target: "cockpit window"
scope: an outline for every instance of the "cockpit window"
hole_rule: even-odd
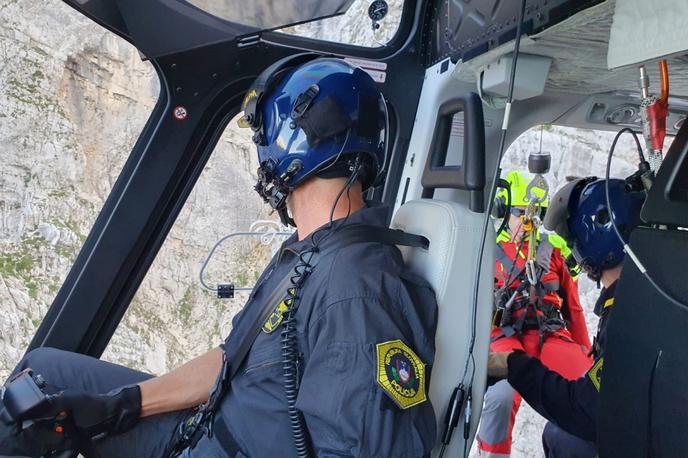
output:
[[[0,302],[2,309],[0,324],[0,377],[3,381],[23,354],[65,279],[149,116],[159,94],[158,79],[151,63],[142,61],[133,46],[78,13],[63,2],[52,2],[49,7],[38,3],[6,2],[0,10],[0,20],[6,33],[0,35],[0,57],[2,61],[0,107]]]
[[[233,317],[245,303],[262,270],[287,236],[277,217],[253,189],[258,166],[255,146],[246,130],[238,128],[235,119],[230,121],[138,290],[101,359],[155,374],[162,374],[177,367],[194,355],[200,354],[218,345],[229,333]],[[214,289],[223,284],[236,286],[235,298],[220,298]],[[217,246],[204,268],[204,262],[218,241]]]
[[[307,38],[363,47],[381,47],[387,45],[394,37],[398,31],[401,20],[404,1],[400,0],[379,1],[361,0],[355,0],[351,6],[344,15],[309,22],[291,27],[283,28],[277,31],[287,34]]]
[[[349,9],[354,0],[255,0],[242,2],[235,0],[187,0],[187,2],[221,19],[238,24],[255,27],[261,30],[270,30],[278,28],[344,13]]]

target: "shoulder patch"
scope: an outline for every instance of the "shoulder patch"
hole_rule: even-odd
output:
[[[599,393],[601,385],[602,379],[602,371],[604,362],[604,358],[600,358],[591,368],[588,372],[587,375],[595,388]]]
[[[415,353],[405,344],[400,340],[394,340],[376,344],[377,360],[377,382],[395,402],[400,408],[405,409],[420,404],[426,400],[425,373],[425,365]]]

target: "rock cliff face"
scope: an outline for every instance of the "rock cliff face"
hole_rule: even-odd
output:
[[[123,40],[107,32],[57,0],[38,3],[24,0],[0,2],[0,58],[4,64],[0,74],[0,192],[0,302],[4,308],[0,318],[0,375],[3,379],[19,358],[56,293],[155,103],[159,87],[151,65],[141,61],[135,49]],[[253,221],[268,216],[262,203],[251,191],[256,165],[250,139],[232,124],[227,130],[151,270],[104,358],[158,374],[178,365],[185,355],[196,354],[218,343],[227,332],[231,316],[240,308],[241,298],[222,304],[198,287],[197,276],[201,261],[216,239],[234,230],[246,230]],[[210,281],[234,280],[249,285],[270,251],[253,250],[255,244],[246,242],[222,248],[209,267]],[[219,265],[228,268],[230,277],[220,274]]]
[[[0,207],[0,378],[4,379],[23,352],[58,289],[111,188],[156,99],[159,88],[151,66],[141,60],[133,47],[87,20],[58,0],[0,0]],[[153,373],[163,373],[220,342],[230,329],[231,319],[244,303],[245,295],[223,303],[199,287],[197,277],[202,261],[216,240],[232,231],[247,230],[254,220],[273,219],[251,189],[257,164],[248,135],[230,124],[105,354],[103,358]],[[602,174],[611,135],[549,126],[542,131],[543,149],[553,154],[553,171],[548,177],[555,190],[567,175]],[[292,33],[369,45],[385,41],[395,30],[399,14],[393,9],[380,30],[374,33],[365,13],[369,2],[359,0],[346,16],[288,30]],[[212,284],[229,280],[249,287],[270,255],[272,247],[252,241],[224,244],[208,267],[208,281]],[[539,456],[539,419],[525,408],[516,429],[514,456]],[[539,149],[541,131],[536,129],[523,135],[509,150],[503,168],[525,167],[528,152]],[[634,159],[631,148],[621,145],[614,170],[620,177],[633,170]],[[581,295],[588,311],[597,293],[591,283],[581,280]]]
[[[1,1],[0,6],[0,59],[3,63],[0,72],[0,258],[0,301],[2,308],[0,331],[0,373],[3,377],[20,356],[75,257],[153,104],[157,88],[150,65],[142,63],[130,46],[77,14],[61,2]]]

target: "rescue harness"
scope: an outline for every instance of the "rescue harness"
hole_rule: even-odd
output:
[[[527,263],[512,279],[511,275],[517,267],[517,261],[509,257],[501,243],[497,243],[497,260],[502,265],[504,273],[510,272],[503,277],[504,286],[495,292],[496,311],[493,323],[498,323],[503,335],[507,337],[531,329],[539,330],[540,347],[544,342],[545,332],[555,332],[566,327],[567,323],[562,316],[560,308],[545,300],[545,296],[549,293],[557,293],[560,289],[560,284],[558,279],[543,281],[544,275],[550,271],[550,266],[554,248],[548,241],[543,240],[538,245],[535,255],[535,283],[531,282],[531,276],[527,274]],[[520,257],[523,241],[517,249],[516,257]],[[517,282],[521,282],[516,287],[512,286]]]

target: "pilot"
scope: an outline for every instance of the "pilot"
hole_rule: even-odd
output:
[[[498,234],[495,273],[495,299],[497,307],[491,333],[491,351],[498,352],[520,350],[542,361],[544,365],[571,380],[576,379],[590,367],[591,361],[588,355],[591,346],[583,312],[578,295],[578,289],[570,274],[564,255],[544,235],[533,242],[525,228],[524,216],[529,203],[526,191],[532,177],[520,171],[512,171],[506,175],[511,195],[511,206],[507,230]],[[480,456],[497,457],[509,457],[511,450],[511,434],[521,398],[504,379],[487,388],[477,439]],[[535,243],[536,284],[528,286],[525,265],[531,243]],[[497,196],[495,208],[505,201],[504,196]],[[545,199],[540,205],[541,213],[548,205]],[[544,192],[537,188],[532,191],[541,196]],[[513,296],[512,304],[507,304]]]
[[[595,448],[599,391],[602,381],[607,326],[614,307],[614,294],[616,283],[620,276],[624,255],[623,244],[614,231],[610,221],[611,214],[627,243],[631,231],[640,223],[640,211],[644,198],[643,192],[626,192],[623,180],[609,179],[610,209],[607,205],[605,195],[605,181],[590,177],[571,181],[555,194],[552,205],[543,221],[547,228],[555,231],[571,244],[573,254],[584,272],[593,280],[604,286],[595,306],[595,312],[600,318],[592,350],[594,362],[582,377],[575,380],[568,380],[536,359],[521,351],[491,353],[488,365],[488,376],[508,379],[509,384],[536,410],[551,422],[546,425],[543,435],[543,443],[547,457],[596,457]]]
[[[64,412],[75,422],[79,437],[97,438],[80,446],[102,457],[206,457],[359,456],[428,456],[436,440],[435,414],[426,392],[433,362],[437,307],[435,296],[428,283],[406,269],[395,244],[368,241],[346,242],[352,226],[363,225],[387,228],[390,209],[364,201],[362,193],[381,177],[387,146],[388,114],[383,96],[370,75],[342,60],[331,58],[308,59],[302,55],[276,62],[258,78],[244,100],[242,125],[252,127],[260,164],[257,191],[297,231],[282,246],[263,273],[242,311],[233,319],[233,329],[223,344],[159,378],[82,355],[40,347],[26,355],[15,372],[30,368],[45,379],[51,392],[61,393],[40,414],[50,417]],[[0,454],[38,456],[45,451],[45,442],[59,442],[59,438],[36,441],[37,427],[20,432],[16,426],[0,426]]]

